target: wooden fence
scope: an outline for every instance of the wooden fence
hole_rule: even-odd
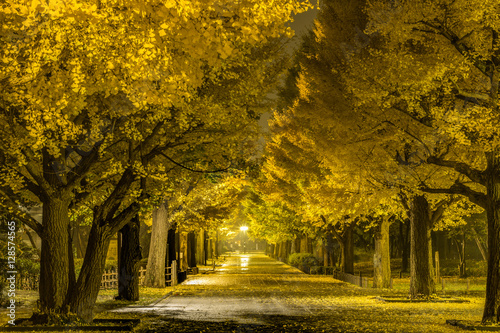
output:
[[[114,270],[106,271],[102,276],[100,289],[109,289],[118,288],[118,272]],[[176,272],[177,268],[176,261],[174,260],[171,267],[165,267],[165,280],[166,286],[172,286],[177,284],[177,274],[172,274],[172,272]],[[146,268],[140,266],[139,273],[139,284],[144,286],[144,281],[146,273]]]
[[[16,289],[21,290],[38,290],[39,282],[39,275],[34,275],[26,276],[16,275]],[[118,288],[118,272],[115,270],[109,270],[104,272],[102,276],[101,281],[100,289],[109,289]],[[172,272],[177,272],[177,266],[176,261],[173,261],[171,267],[165,267],[165,281],[167,286],[172,286],[177,284],[177,274],[172,274]],[[140,285],[144,285],[144,281],[146,273],[146,269],[142,266],[139,270],[139,281]]]
[[[21,290],[38,290],[39,280],[39,276],[37,275],[28,275],[24,276],[20,274],[19,273],[16,277],[16,289]]]
[[[364,277],[359,276],[341,272],[341,271],[334,270],[333,274],[333,278],[346,282],[362,287],[367,288],[369,287],[369,279]]]

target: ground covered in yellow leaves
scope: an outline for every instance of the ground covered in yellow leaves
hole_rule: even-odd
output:
[[[404,296],[408,293],[402,289],[388,290],[379,290],[371,288],[362,288],[336,280],[330,276],[318,275],[307,275],[294,268],[260,254],[230,256],[214,273],[191,276],[181,285],[175,287],[171,295],[152,306],[137,306],[119,309],[102,315],[110,316],[143,317],[143,322],[136,330],[143,332],[456,332],[462,330],[446,324],[446,320],[453,319],[477,321],[481,318],[484,296],[480,295],[454,295],[470,302],[462,303],[390,303],[379,300],[377,296]]]
[[[403,297],[408,293],[402,286],[405,280],[397,281],[399,288],[382,290],[370,288],[363,288],[339,281],[324,275],[307,275],[294,268],[272,259],[262,254],[242,254],[227,257],[215,267],[215,271],[206,269],[203,274],[189,276],[183,284],[162,289],[141,288],[141,301],[132,303],[113,301],[116,290],[101,291],[97,305],[97,318],[116,318],[141,319],[141,323],[133,329],[138,333],[155,332],[427,332],[459,332],[464,330],[446,324],[446,320],[478,321],[481,317],[485,295],[475,291],[468,293],[449,290],[445,293],[469,302],[463,303],[395,303],[381,301],[380,296]],[[27,292],[22,302],[28,305],[30,297]]]

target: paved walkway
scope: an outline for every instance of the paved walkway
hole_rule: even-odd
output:
[[[294,268],[272,259],[262,254],[241,254],[228,257],[222,266],[217,266],[215,272],[190,276],[183,284],[176,286],[173,293],[162,300],[148,306],[133,306],[112,310],[126,315],[133,314],[155,315],[148,324],[150,328],[144,332],[288,332],[438,332],[456,332],[455,328],[446,325],[446,319],[466,319],[476,320],[480,318],[484,298],[471,298],[471,303],[462,304],[406,303],[384,303],[372,296],[394,293],[405,295],[407,291],[378,290],[371,288],[360,288],[334,279],[330,276],[307,275]]]
[[[222,266],[217,266],[215,272],[191,276],[181,285],[176,288],[172,295],[153,305],[142,307],[130,307],[113,310],[117,312],[142,312],[186,320],[220,321],[231,320],[240,323],[261,323],[260,316],[265,315],[281,315],[286,316],[301,315],[311,312],[307,304],[298,305],[287,302],[287,297],[295,293],[302,293],[311,287],[304,288],[308,282],[308,276],[297,269],[274,260],[262,254],[240,254],[227,257]]]

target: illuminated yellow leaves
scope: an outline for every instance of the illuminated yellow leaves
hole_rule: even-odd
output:
[[[124,162],[127,148],[123,141],[137,142],[144,139],[156,124],[163,122],[172,126],[157,144],[166,144],[167,135],[176,136],[203,124],[208,134],[187,136],[184,146],[175,151],[187,154],[201,143],[217,165],[224,168],[230,159],[243,157],[250,151],[257,127],[246,113],[252,111],[257,115],[262,111],[244,109],[256,104],[257,95],[268,88],[264,65],[257,65],[250,70],[261,70],[256,75],[244,77],[243,68],[250,62],[259,63],[259,59],[248,57],[272,37],[291,32],[286,26],[293,10],[299,12],[306,9],[305,1],[283,0],[266,3],[259,0],[244,1],[188,0],[151,1],[147,0],[81,0],[50,1],[34,0],[22,1],[6,0],[0,7],[1,28],[0,33],[0,108],[6,112],[0,119],[2,131],[2,148],[22,164],[26,163],[20,151],[23,147],[33,150],[36,157],[29,162],[39,163],[39,152],[46,148],[52,157],[64,159],[67,147],[90,147],[97,142],[103,142],[99,148],[100,156],[110,157],[102,178],[114,177],[130,166]],[[156,180],[165,180],[166,168],[148,169],[140,165],[132,165],[137,174],[154,174]],[[225,90],[219,86],[223,81],[235,84]],[[216,133],[222,128],[228,128],[231,133]],[[234,142],[225,142],[224,135],[230,136]],[[221,147],[225,148],[225,157],[220,156]],[[111,149],[121,152],[111,157]]]
[[[233,50],[233,49],[228,41],[227,43],[224,44],[222,48],[219,49],[219,51],[221,55],[222,59],[224,59],[228,58],[231,54]]]

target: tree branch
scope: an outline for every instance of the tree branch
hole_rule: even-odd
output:
[[[445,28],[442,24],[436,25],[425,21],[421,21],[421,23],[436,30],[437,32],[448,40],[459,53],[472,62],[474,66],[486,76],[490,78],[494,65],[490,60],[482,60],[478,57],[473,57],[477,52],[468,46],[464,43],[464,39],[472,34],[474,32],[470,32],[461,38],[460,38],[453,32]]]
[[[98,149],[100,145],[103,141],[100,141],[94,145],[91,151],[88,155],[84,156],[80,155],[82,158],[77,165],[70,170],[67,182],[67,187],[70,188],[76,185],[82,180],[93,165],[98,159],[99,154],[98,153]]]
[[[192,172],[199,173],[211,173],[224,172],[230,169],[232,164],[231,164],[227,167],[222,169],[210,170],[198,170],[190,168],[179,163],[175,161],[171,158],[162,152],[163,153],[159,153],[172,163],[182,168]]]
[[[486,204],[487,198],[486,194],[473,190],[461,183],[457,182],[449,188],[439,188],[441,189],[431,188],[427,187],[425,184],[420,186],[420,190],[427,193],[442,194],[456,194],[464,196],[468,198],[472,202],[481,207],[486,208]]]
[[[466,176],[471,180],[484,186],[486,182],[484,171],[478,170],[471,167],[467,164],[462,162],[447,160],[445,160],[439,157],[433,156],[429,156],[427,159],[427,163],[450,168]]]
[[[4,193],[0,192],[0,203],[6,206],[18,220],[24,224],[29,227],[37,233],[37,235],[43,238],[43,226],[37,221],[27,212],[20,209],[18,204],[15,203],[9,196]]]

